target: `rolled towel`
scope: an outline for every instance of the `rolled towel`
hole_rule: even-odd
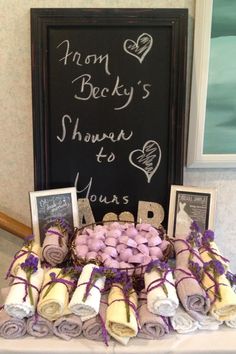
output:
[[[231,328],[236,328],[236,317],[232,318],[231,320],[225,321],[226,326],[230,327]]]
[[[53,331],[55,335],[65,340],[69,340],[76,337],[80,336],[80,335],[82,331],[82,323],[81,319],[77,316],[72,314],[65,316],[63,316],[55,321],[53,325]]]
[[[179,301],[176,293],[175,284],[171,270],[163,271],[154,269],[149,272],[145,272],[144,276],[145,288],[147,295],[147,306],[149,311],[155,314],[167,317],[173,316],[175,312],[179,305]],[[165,276],[165,280],[163,285],[160,285],[164,279]]]
[[[92,273],[94,269],[98,269],[99,267],[93,264],[89,263],[83,267],[83,269],[78,280],[76,288],[69,304],[69,309],[75,314],[81,316],[81,320],[84,321],[90,318],[94,317],[98,314],[99,310],[101,295],[101,291],[104,287],[105,281],[105,277],[100,277],[94,282],[92,278],[93,274]],[[91,287],[89,287],[89,291],[85,300],[84,296],[86,295],[86,289],[91,281]]]
[[[36,257],[38,258],[38,267],[40,267],[41,248],[39,244],[33,241],[32,241],[27,245],[23,246],[14,256],[9,268],[7,272],[7,276],[8,278],[11,274],[15,276],[16,275],[19,268],[20,268],[20,264],[22,264],[30,254],[32,254]]]
[[[192,332],[198,329],[198,322],[191,317],[181,306],[179,306],[174,316],[170,318],[171,324],[174,330],[181,334],[184,334]]]
[[[54,267],[63,262],[68,252],[68,248],[69,230],[67,225],[65,225],[63,221],[57,220],[54,224],[49,227],[46,232],[42,247],[42,255],[44,260]]]
[[[201,318],[201,315],[207,314],[210,308],[210,300],[207,295],[205,291],[199,283],[199,282],[189,269],[189,262],[190,252],[187,248],[191,245],[186,244],[185,236],[179,236],[174,242],[174,246],[176,254],[176,269],[174,272],[176,283],[176,287],[178,296],[183,306],[188,313],[197,320]],[[198,262],[197,257],[194,261]]]
[[[158,339],[164,336],[166,334],[164,333],[169,333],[168,320],[165,318],[158,315],[156,315],[150,312],[147,307],[147,300],[146,296],[143,292],[141,295],[141,300],[139,301],[138,314],[138,315],[140,326],[139,333],[138,331],[137,337],[145,339],[149,339],[151,340]]]
[[[203,278],[202,283],[208,295],[212,302],[210,312],[217,320],[222,321],[227,321],[233,319],[236,315],[236,294],[233,290],[228,280],[224,274],[217,276],[213,282],[214,275],[212,271],[208,271],[209,277],[206,273]],[[217,294],[216,293],[215,285],[218,287]],[[217,282],[217,286],[215,282]]]
[[[44,276],[44,271],[40,268],[30,276],[30,280],[28,282],[26,273],[23,269],[19,268],[15,277],[13,277],[14,279],[6,299],[4,307],[5,310],[10,316],[21,319],[25,317],[30,317],[34,315],[38,300],[39,294],[42,284]]]
[[[106,342],[110,340],[110,336],[109,335],[106,331],[105,325],[106,319],[106,312],[108,304],[108,297],[103,295],[100,302],[99,313],[97,316],[87,320],[83,322],[83,335],[88,339],[98,341],[104,341]]]
[[[222,257],[221,253],[217,245],[214,241],[211,242],[209,242],[209,244],[201,247],[199,248],[199,252],[200,256],[204,258],[204,261],[209,261],[213,259],[216,259],[220,261],[224,266],[227,271],[229,267],[229,261],[224,257]]]
[[[14,318],[8,315],[5,310],[1,310],[0,313],[0,337],[2,337],[6,339],[12,339],[19,338],[25,335],[26,333],[26,321],[27,320],[23,319]]]
[[[127,345],[131,337],[135,337],[138,332],[138,325],[136,317],[137,302],[137,295],[134,290],[131,291],[128,299],[129,303],[126,302],[124,293],[122,288],[120,284],[113,284],[108,296],[108,306],[106,314],[106,328],[109,334],[119,342],[122,344]]]
[[[35,314],[35,316],[28,318],[27,321],[26,326],[27,324],[27,333],[32,336],[37,338],[41,338],[51,336],[53,333],[53,328],[52,330],[53,325],[52,322],[51,322],[44,318],[38,315],[36,316]]]
[[[41,291],[39,300],[37,308],[38,313],[43,317],[49,320],[49,321],[53,321],[64,315],[71,313],[68,308],[69,297],[69,293],[72,287],[71,277],[63,274],[61,269],[57,268],[53,268],[46,271],[43,286]]]
[[[218,330],[220,325],[224,322],[222,321],[220,321],[215,318],[211,315],[202,315],[198,322],[198,328],[201,330]]]

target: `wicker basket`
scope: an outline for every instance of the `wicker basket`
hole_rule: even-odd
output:
[[[71,250],[71,258],[73,262],[74,265],[79,266],[83,266],[87,264],[88,263],[92,263],[96,264],[100,266],[104,266],[99,256],[95,259],[91,259],[88,261],[85,259],[78,257],[76,253],[75,246],[75,238],[86,228],[92,228],[95,226],[100,225],[104,225],[109,223],[116,222],[118,220],[113,220],[115,221],[98,222],[86,225],[80,228],[75,230],[72,240],[70,248]],[[131,274],[134,279],[136,278],[140,279],[144,274],[147,266],[147,264],[143,265],[139,265],[127,268],[119,268],[119,271],[124,272],[131,276]],[[173,254],[173,247],[171,243],[168,245],[166,249],[163,253],[163,261],[168,261],[168,260]],[[166,233],[164,228],[161,226],[158,228],[156,228],[162,240],[166,240],[169,241],[169,239]],[[129,221],[124,221],[122,220],[117,222],[122,223],[130,223],[135,225],[135,226],[139,223],[132,223]]]

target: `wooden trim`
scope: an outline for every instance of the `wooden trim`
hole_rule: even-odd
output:
[[[1,212],[0,213],[0,228],[11,233],[16,236],[21,237],[19,238],[25,239],[28,235],[32,234],[32,229],[26,225],[16,220]]]

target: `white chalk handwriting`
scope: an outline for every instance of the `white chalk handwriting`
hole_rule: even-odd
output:
[[[83,57],[81,53],[76,50],[71,50],[71,46],[70,41],[66,39],[61,42],[57,45],[57,49],[62,47],[65,50],[62,57],[58,60],[61,61],[65,66],[71,63],[72,63],[78,66],[91,65],[99,64],[103,64],[105,72],[107,75],[111,75],[111,73],[109,69],[109,55],[108,53],[104,54],[89,54],[84,56]]]
[[[150,50],[153,44],[153,39],[151,35],[147,33],[142,33],[138,38],[136,42],[131,39],[128,39],[124,41],[123,47],[126,53],[127,53],[138,59],[139,62],[142,63],[144,59]]]
[[[144,172],[147,178],[147,182],[150,183],[153,176],[157,170],[160,164],[161,160],[161,150],[160,146],[157,142],[153,140],[149,140],[144,144],[142,149],[137,149],[132,151],[129,155],[129,160],[132,165],[137,168]]]
[[[79,123],[80,121],[78,117],[76,119],[74,124],[73,120],[69,114],[66,114],[62,116],[61,120],[62,134],[61,136],[57,135],[57,141],[58,139],[61,143],[65,141],[66,138],[68,138],[68,129],[67,131],[68,126],[72,125],[74,127],[72,133],[69,137],[69,139],[79,141],[77,142],[93,143],[91,144],[99,143],[106,140],[111,142],[114,143],[121,141],[127,141],[131,139],[133,135],[133,131],[126,132],[124,129],[120,129],[118,133],[112,131],[108,132],[94,133],[94,134],[87,132],[81,132],[79,129]]]
[[[122,204],[123,205],[127,205],[129,202],[129,197],[128,195],[120,196],[113,194],[109,196],[106,196],[101,194],[97,195],[91,191],[93,184],[93,177],[90,177],[88,184],[82,189],[78,190],[79,181],[79,177],[80,175],[78,171],[75,178],[74,186],[75,186],[77,190],[77,194],[78,198],[87,198],[92,202],[99,202],[99,203],[108,205],[109,204],[114,204],[118,205]]]
[[[95,99],[95,100],[103,98],[104,99],[110,97],[114,97],[126,98],[126,100],[118,106],[113,109],[116,110],[121,110],[129,106],[133,99],[134,95],[134,86],[126,86],[120,82],[120,77],[116,75],[116,80],[114,84],[113,82],[112,88],[96,86],[93,81],[92,76],[86,73],[79,76],[72,80],[72,84],[76,84],[76,92],[73,97],[78,100],[87,101],[91,99]],[[146,99],[149,97],[151,84],[145,83],[142,85],[143,93],[141,97],[142,99]],[[137,83],[137,85],[140,85],[140,79]]]

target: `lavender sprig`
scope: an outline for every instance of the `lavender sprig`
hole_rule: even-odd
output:
[[[211,230],[206,230],[203,235],[202,238],[202,245],[209,245],[211,241],[212,243],[214,240],[214,232]]]
[[[206,272],[212,272],[215,280],[215,295],[218,296],[220,301],[222,300],[219,284],[219,276],[224,274],[225,272],[225,268],[223,264],[218,260],[216,259],[212,259],[212,260],[203,264],[203,267]],[[209,276],[209,273],[206,274]]]
[[[55,272],[51,272],[49,275],[51,279],[51,283],[48,286],[48,287],[43,296],[44,299],[55,285],[57,283],[56,279],[62,279],[66,277],[70,277],[73,280],[77,279],[82,270],[82,267],[64,267],[66,268],[62,268],[56,276],[56,274]]]
[[[204,275],[204,271],[203,267],[200,266],[200,264],[191,260],[189,262],[189,268],[199,283],[201,283]]]
[[[200,229],[198,225],[195,221],[193,221],[190,227],[190,232],[186,240],[193,248],[195,247],[199,248],[202,245],[201,240],[202,237]]]
[[[32,234],[30,235],[28,235],[24,240],[24,246],[29,250],[31,250],[34,242],[34,235]]]
[[[29,254],[28,256],[23,263],[20,264],[21,269],[25,271],[26,275],[30,301],[31,305],[34,305],[34,301],[33,297],[32,288],[30,284],[31,276],[34,273],[38,270],[38,264],[39,260],[38,257],[34,256],[33,254]]]
[[[225,274],[226,277],[229,281],[231,285],[231,287],[234,285],[236,285],[236,274],[231,273],[233,272],[227,271]]]
[[[169,269],[170,271],[169,265],[165,262],[161,261],[158,259],[154,261],[152,261],[148,264],[146,268],[146,272],[149,273],[153,270],[157,270],[161,275],[161,277],[166,274],[166,271],[167,273]],[[162,288],[166,296],[168,297],[168,291],[166,286],[164,282],[163,281]]]
[[[146,268],[146,272],[149,273],[153,270],[155,269],[159,271],[165,271],[169,269],[169,265],[165,262],[164,261],[160,261],[159,259],[152,261],[148,264]]]
[[[213,259],[208,262],[205,262],[203,266],[204,268],[204,270],[209,270],[213,271],[213,273],[215,277],[219,277],[219,276],[224,274],[225,272],[225,268],[223,264],[218,260],[217,259]]]

